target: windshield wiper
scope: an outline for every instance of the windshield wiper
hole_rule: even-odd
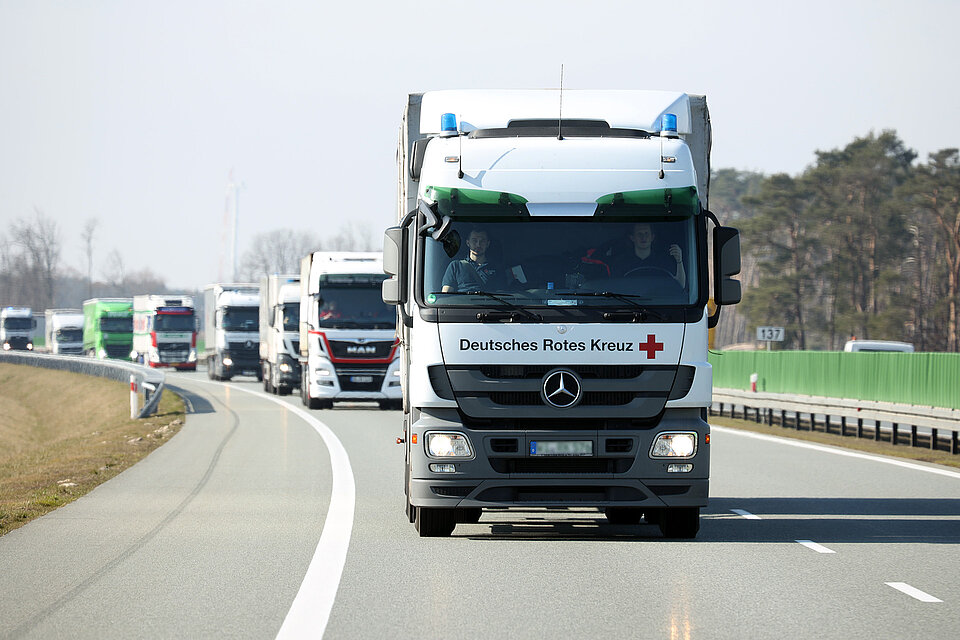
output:
[[[478,313],[477,317],[481,322],[487,320],[495,320],[508,317],[512,320],[516,319],[517,315],[521,315],[535,322],[541,322],[543,317],[520,306],[510,302],[497,295],[486,291],[474,290],[475,291],[462,292],[467,295],[480,295],[488,297],[499,302],[515,312],[503,317],[500,313]]]
[[[639,310],[633,314],[633,322],[645,321],[647,315],[651,315],[658,319],[663,320],[664,316],[658,312],[648,308],[642,305],[633,298],[637,298],[650,299],[636,294],[628,294],[606,291],[601,292],[575,292],[563,295],[570,295],[580,297],[601,297],[620,300],[626,302]],[[604,319],[611,320],[615,320],[618,314],[609,312],[604,312]]]

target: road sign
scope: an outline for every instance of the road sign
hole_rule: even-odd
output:
[[[785,338],[785,331],[783,327],[776,327],[769,326],[765,327],[757,327],[757,341],[775,341],[782,342]]]

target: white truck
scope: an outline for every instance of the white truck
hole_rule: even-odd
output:
[[[313,409],[330,408],[338,401],[377,401],[381,409],[400,408],[401,394],[395,327],[395,312],[381,300],[380,287],[385,277],[381,252],[313,252],[301,260],[300,334],[301,398],[304,404]]]
[[[0,344],[5,351],[14,350],[34,350],[33,333],[36,326],[36,321],[33,317],[32,309],[27,307],[17,307],[7,306],[0,311]]]
[[[260,285],[259,322],[260,335],[259,344],[261,373],[265,392],[286,395],[300,385],[299,340],[300,280],[298,275],[271,275],[262,278]]]
[[[720,316],[706,313],[712,270],[714,301],[721,306],[740,300],[738,231],[721,226],[708,208],[710,122],[705,97],[679,93],[634,91],[473,91],[411,93],[403,116],[399,148],[399,224],[385,232],[383,300],[397,306],[403,384],[406,512],[421,536],[449,536],[458,522],[476,522],[486,507],[599,507],[613,524],[657,523],[665,537],[692,538],[699,531],[699,511],[708,500],[712,374],[707,360],[708,330]]]
[[[259,357],[259,285],[251,283],[219,283],[207,285],[204,289],[204,352],[209,378],[216,380],[229,380],[236,375],[251,375],[261,379]]]
[[[190,295],[139,295],[133,297],[133,359],[152,368],[165,367],[173,367],[179,370],[196,370],[197,356],[196,350],[197,332],[194,300]]]
[[[46,309],[45,314],[45,346],[49,353],[59,355],[79,355],[83,353],[83,335],[84,317],[82,309]]]

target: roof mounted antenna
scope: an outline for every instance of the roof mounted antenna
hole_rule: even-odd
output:
[[[559,106],[558,129],[558,140],[563,140],[562,131],[562,103],[563,81],[563,64],[561,64],[560,82],[559,99]]]

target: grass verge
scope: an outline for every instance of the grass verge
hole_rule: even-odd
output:
[[[0,536],[78,498],[133,465],[176,433],[184,422],[184,404],[180,397],[168,391],[163,394],[157,414],[149,418],[130,420],[129,415],[129,384],[85,375],[20,365],[0,364]]]
[[[937,451],[900,444],[895,446],[887,442],[879,442],[869,439],[815,431],[798,430],[777,425],[767,426],[750,420],[734,419],[713,414],[709,419],[710,424],[807,441],[904,459],[938,464],[960,469],[960,455],[954,455],[945,451]]]

